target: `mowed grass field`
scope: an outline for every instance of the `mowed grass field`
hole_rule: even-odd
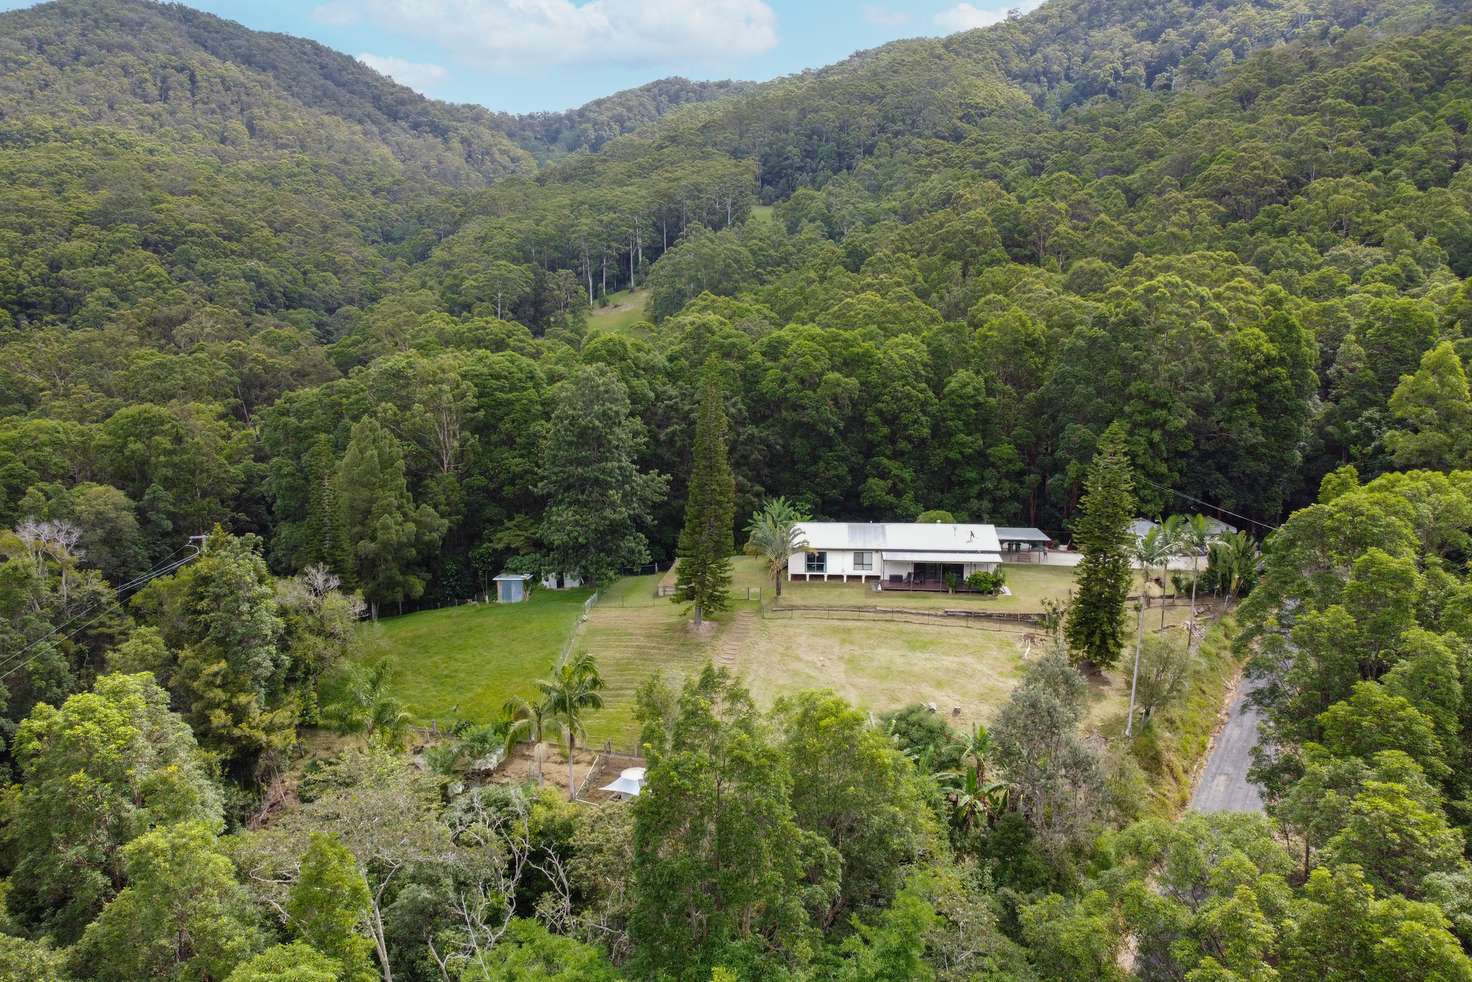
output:
[[[648,290],[639,289],[632,291],[618,291],[607,296],[607,305],[594,306],[589,313],[588,327],[589,333],[611,333],[643,338],[647,338],[647,331],[636,329],[636,325],[646,321],[645,306],[648,296]]]
[[[576,630],[575,648],[594,654],[606,681],[605,708],[587,718],[589,742],[633,748],[637,739],[635,692],[651,675],[663,675],[674,685],[712,661],[742,676],[761,705],[806,689],[827,688],[877,713],[917,702],[932,703],[958,727],[991,720],[1042,643],[1035,629],[1020,624],[994,630],[943,623],[867,618],[857,613],[831,617],[826,612],[776,611],[764,619],[757,593],[771,601],[772,587],[759,561],[741,556],[733,561],[733,604],[702,633],[693,632],[683,606],[654,594],[663,574],[622,578],[604,590],[582,625],[577,620],[588,591],[535,591],[528,604],[476,605],[412,614],[365,627],[367,658],[390,657],[395,663],[394,691],[421,722],[494,719],[510,695],[531,695],[568,637]],[[1072,584],[1072,569],[1006,567],[1020,588],[1017,609],[1028,599],[1067,594]],[[858,584],[785,584],[784,602],[875,604]],[[1091,718],[1097,722],[1122,713],[1127,692],[1121,673],[1094,682]],[[880,593],[884,606],[959,607],[971,598]]]
[[[371,661],[389,657],[395,666],[391,689],[420,723],[461,719],[483,721],[495,718],[511,695],[534,695],[536,679],[545,676],[575,625],[591,589],[559,591],[535,589],[527,602],[518,605],[475,604],[415,613],[363,625],[363,659]]]

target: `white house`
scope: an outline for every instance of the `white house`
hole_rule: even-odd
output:
[[[995,526],[977,524],[863,523],[836,523],[806,522],[798,526],[807,551],[794,554],[789,561],[789,579],[875,580],[900,589],[943,589],[948,578],[963,581],[974,571],[994,571],[1002,561],[1001,547]]]

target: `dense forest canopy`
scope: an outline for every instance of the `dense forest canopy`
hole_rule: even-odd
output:
[[[1472,978],[1472,879],[1466,853],[1472,436],[1472,25],[1464,5],[1443,0],[1054,0],[990,29],[886,45],[829,67],[760,84],[664,80],[563,113],[517,117],[427,100],[325,47],[145,0],[61,0],[0,17],[0,682],[7,768],[0,968],[19,978],[484,978],[1103,979]],[[404,723],[351,655],[358,619],[472,597],[499,571],[579,573],[597,584],[680,549],[693,456],[703,458],[702,509],[743,530],[764,502],[819,519],[911,521],[926,511],[1071,535],[1090,526],[1082,500],[1107,461],[1141,516],[1204,507],[1247,527],[1244,568],[1209,573],[1225,607],[1244,588],[1239,655],[1254,655],[1274,750],[1257,763],[1271,816],[1160,821],[1139,804],[1153,739],[1108,751],[1083,735],[1087,681],[1055,650],[1033,660],[989,736],[902,711],[878,727],[839,699],[812,693],[759,709],[741,683],[716,670],[639,699],[651,792],[634,810],[579,813],[547,791],[455,793],[397,753]],[[372,736],[312,774],[288,818],[249,829],[303,724]],[[568,704],[597,702],[596,667],[564,663],[549,684]],[[436,750],[457,781],[495,735],[470,727]],[[1117,601],[1087,626],[1119,656]],[[608,327],[610,302],[641,304],[642,321]],[[77,773],[95,790],[82,808],[68,796]],[[706,527],[711,569],[729,537]]]

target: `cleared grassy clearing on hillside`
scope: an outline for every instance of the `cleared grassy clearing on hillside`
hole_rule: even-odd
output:
[[[646,320],[645,307],[648,296],[648,290],[639,289],[631,291],[625,290],[607,295],[607,305],[594,306],[589,313],[588,327],[589,333],[610,333],[642,338],[647,338],[648,331],[634,329],[636,325]]]
[[[799,610],[763,619],[757,593],[771,601],[772,587],[759,560],[740,556],[733,561],[733,605],[703,633],[692,632],[683,605],[654,595],[662,574],[625,577],[606,587],[581,628],[576,621],[589,591],[535,591],[528,604],[468,606],[418,613],[365,626],[365,659],[390,657],[397,668],[392,690],[421,722],[494,719],[510,695],[529,695],[576,628],[575,648],[593,653],[607,682],[604,709],[588,716],[589,741],[632,749],[636,741],[635,692],[651,675],[662,674],[675,684],[713,660],[743,676],[762,705],[808,688],[831,688],[860,706],[879,712],[916,702],[932,702],[959,727],[992,719],[1022,673],[1024,653],[1036,654],[1042,643],[1036,630],[1023,625],[997,631],[956,624],[818,616]],[[919,611],[995,602],[940,594],[866,593],[860,584],[785,584],[784,601],[801,609],[802,603],[907,606]],[[1010,581],[1021,586],[1014,610],[1045,596],[1064,596],[1073,583],[1071,568],[1008,567]],[[1090,719],[1097,725],[1122,716],[1127,692],[1122,672],[1095,682]],[[1172,609],[1172,623],[1185,614]]]
[[[484,722],[495,717],[511,695],[534,695],[534,681],[547,673],[574,625],[590,590],[558,591],[535,589],[527,602],[520,604],[474,604],[383,619],[363,627],[365,660],[392,659],[395,673],[390,689],[422,724],[436,719],[443,723],[458,718]]]

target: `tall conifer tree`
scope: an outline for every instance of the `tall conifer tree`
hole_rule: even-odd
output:
[[[1130,526],[1135,505],[1132,476],[1122,424],[1114,423],[1104,432],[1088,471],[1080,513],[1073,526],[1074,541],[1084,554],[1078,573],[1078,594],[1068,614],[1065,630],[1068,643],[1076,659],[1102,669],[1118,663],[1124,644],[1122,616],[1132,577]]]
[[[734,482],[727,451],[727,422],[722,391],[714,365],[707,364],[700,403],[698,408],[692,454],[692,467],[686,504],[684,524],[677,546],[678,563],[676,601],[692,604],[695,625],[700,625],[705,614],[722,611],[728,606],[731,577],[731,556],[733,552]]]
[[[352,585],[355,573],[351,545],[348,541],[338,494],[337,462],[326,436],[319,438],[305,459],[305,468],[310,486],[308,515],[304,524],[301,565],[322,564],[340,577],[345,584]]]

